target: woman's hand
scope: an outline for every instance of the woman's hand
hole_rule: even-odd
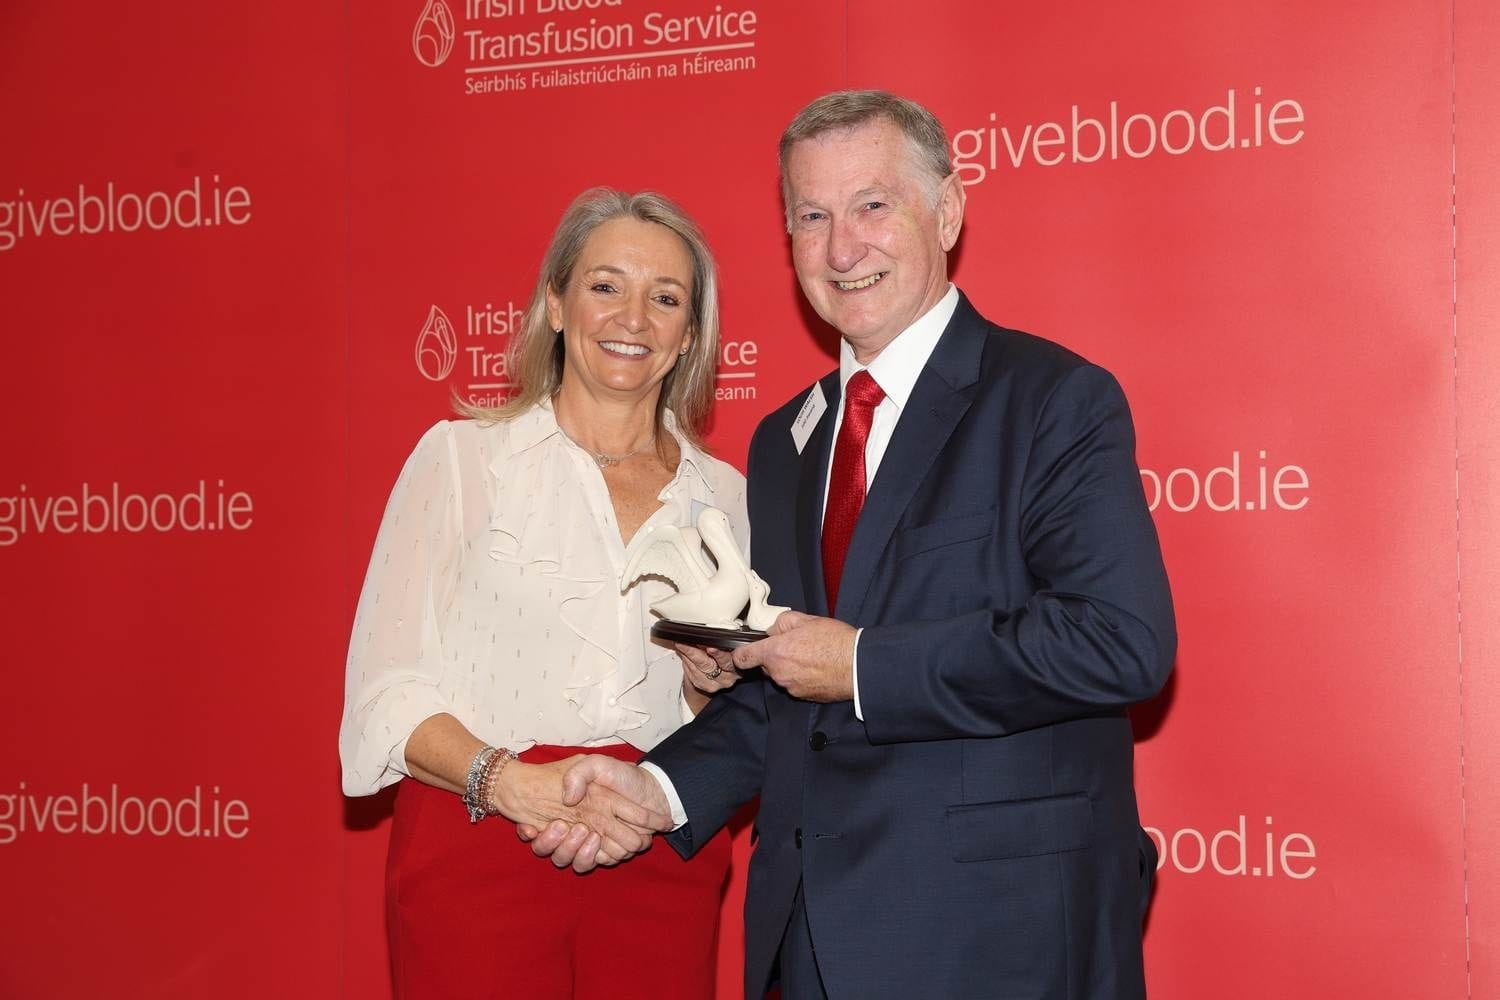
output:
[[[732,656],[729,651],[678,644],[673,644],[682,662],[684,675],[684,694],[689,706],[696,714],[707,703],[708,697],[735,684],[741,676],[734,666]]]
[[[672,812],[672,806],[659,779],[640,764],[631,764],[607,755],[581,755],[563,763],[572,765],[564,779],[564,802],[583,801],[601,787],[640,804],[650,812],[664,816]],[[594,849],[588,842],[588,828],[578,824],[571,826],[560,820],[555,820],[544,831],[525,825],[518,826],[517,831],[522,840],[530,842],[533,852],[540,857],[549,857],[557,867],[572,866],[579,874],[591,869],[597,864],[610,864],[615,862],[602,852],[588,853]],[[663,826],[659,832],[665,832],[670,826]]]
[[[576,856],[596,860],[602,864],[615,864],[649,848],[653,833],[671,829],[671,818],[639,804],[598,783],[590,785],[582,800],[575,806],[564,805],[564,776],[579,757],[535,765],[514,760],[504,768],[492,802],[501,814],[516,824],[522,839],[530,840],[554,822],[568,825],[578,840]]]

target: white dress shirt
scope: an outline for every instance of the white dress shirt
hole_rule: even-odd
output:
[[[519,752],[537,744],[589,747],[625,742],[647,751],[691,717],[681,696],[682,670],[676,654],[649,642],[649,604],[673,592],[667,583],[646,579],[621,596],[625,551],[603,476],[593,459],[560,431],[550,405],[543,404],[507,423],[440,422],[423,435],[391,493],[360,598],[350,641],[340,746],[345,794],[367,795],[406,776],[405,744],[416,727],[434,714],[450,713],[484,742]],[[669,411],[665,424],[681,448],[681,462],[646,524],[690,525],[701,503],[723,508],[742,547],[748,540],[744,479],[734,468],[701,452],[682,437]]]
[[[866,370],[885,395],[873,412],[865,449],[866,493],[874,482],[879,465],[917,380],[946,328],[958,303],[958,290],[950,282],[946,294],[930,309],[889,343],[868,366],[859,364],[849,343],[841,340],[840,361],[840,394],[842,402],[832,431],[835,447],[831,448],[825,476],[824,507],[825,513],[838,432],[842,425],[847,402],[847,383],[858,371]],[[862,629],[856,633],[852,677],[854,710],[857,718],[863,721],[858,684],[858,642]]]
[[[950,283],[946,293],[936,304],[892,340],[868,366],[860,365],[847,341],[841,341],[840,360],[841,403],[832,430],[834,444],[843,421],[847,395],[844,391],[851,377],[860,370],[867,370],[885,395],[874,411],[865,449],[866,490],[874,483],[880,463],[915,384],[953,315],[959,300],[957,288]],[[686,813],[672,783],[661,769],[646,762],[643,766],[655,776],[667,795],[675,825],[679,827],[687,821]],[[861,631],[856,632],[853,669],[853,698],[856,717],[863,721],[858,684],[858,643]],[[825,478],[824,505],[825,512],[835,448],[831,448]]]

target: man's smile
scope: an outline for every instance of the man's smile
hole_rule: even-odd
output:
[[[864,278],[847,281],[835,280],[830,282],[843,291],[852,291],[867,288],[873,286],[886,276],[890,272],[878,272]]]

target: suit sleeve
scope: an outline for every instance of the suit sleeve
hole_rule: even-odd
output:
[[[763,781],[768,721],[764,682],[758,675],[714,696],[700,714],[648,753],[644,759],[658,766],[669,778],[682,803],[687,817],[686,825],[666,836],[669,844],[684,858],[690,857],[727,824],[740,807],[760,793]],[[752,526],[765,502],[755,489],[758,446],[764,432],[763,424],[751,441],[747,501]]]
[[[695,719],[675,732],[643,758],[665,772],[683,805],[688,823],[665,837],[679,856],[690,858],[731,820],[740,807],[760,793],[764,769],[767,723],[764,682],[758,677],[741,681],[735,687],[715,695]]]
[[[1021,542],[1027,569],[1038,587],[1022,607],[980,610],[945,620],[867,626],[858,645],[861,705],[868,736],[875,743],[999,736],[1101,712],[1116,711],[1154,696],[1165,683],[1175,654],[1176,634],[1170,595],[1155,529],[1146,505],[1134,456],[1134,430],[1123,392],[1107,371],[1087,365],[1065,375],[1040,409],[1022,485]]]

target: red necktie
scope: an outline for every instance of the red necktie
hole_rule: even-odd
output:
[[[822,556],[829,615],[834,613],[847,550],[864,501],[866,490],[865,450],[873,412],[885,394],[867,371],[861,370],[851,377],[845,389],[846,405],[835,448],[823,521]]]

